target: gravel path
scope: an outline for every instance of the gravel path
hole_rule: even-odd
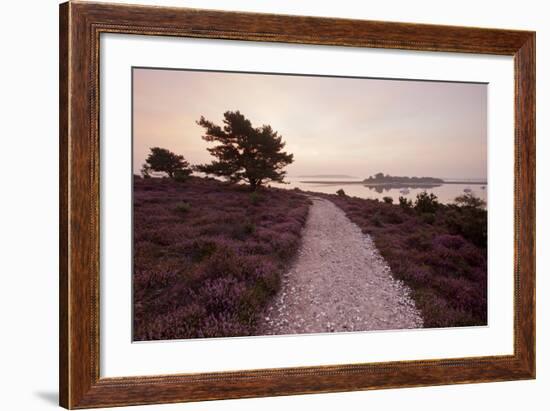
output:
[[[360,228],[349,220],[343,211],[328,200],[312,197],[312,204],[302,236],[302,243],[297,259],[289,271],[283,276],[281,290],[263,316],[258,326],[259,335],[333,332],[415,328],[422,327],[423,321],[409,294],[409,289],[400,281],[393,278],[388,265],[379,253],[370,237],[362,232]]]

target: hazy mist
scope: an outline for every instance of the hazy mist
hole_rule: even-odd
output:
[[[182,71],[178,70],[134,69],[133,82],[134,172],[138,174],[150,147],[159,146],[183,155],[192,164],[208,162],[212,159],[206,149],[210,144],[201,139],[203,129],[195,123],[202,115],[220,125],[226,110],[239,110],[257,126],[269,124],[282,135],[287,144],[286,150],[294,154],[295,162],[287,168],[289,175],[344,174],[363,178],[380,171],[394,175],[473,178],[487,178],[487,85],[479,84],[276,75]]]

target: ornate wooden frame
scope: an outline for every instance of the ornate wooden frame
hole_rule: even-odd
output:
[[[73,2],[60,4],[60,405],[69,408],[83,408],[328,392],[527,379],[535,378],[535,32],[275,15],[198,10],[192,9]],[[513,56],[515,64],[515,224],[514,264],[515,280],[514,355],[502,356],[347,365],[171,375],[148,377],[100,378],[99,367],[99,106],[99,59],[100,33],[111,33],[265,41],[343,46],[493,54]]]

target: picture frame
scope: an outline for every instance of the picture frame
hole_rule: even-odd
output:
[[[60,405],[70,409],[285,395],[530,379],[535,378],[535,32],[324,18],[199,10],[195,9],[74,2],[60,4],[60,340],[59,390]],[[100,37],[102,33],[288,43],[424,51],[501,55],[514,57],[514,133],[514,354],[510,355],[298,367],[113,378],[101,378],[100,373],[100,193],[99,128]]]

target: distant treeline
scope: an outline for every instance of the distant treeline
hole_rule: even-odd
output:
[[[380,172],[376,174],[365,179],[364,182],[370,183],[401,184],[405,183],[410,184],[416,184],[420,183],[425,184],[440,184],[445,183],[443,179],[431,177],[417,177],[397,176],[393,176],[386,174]]]

